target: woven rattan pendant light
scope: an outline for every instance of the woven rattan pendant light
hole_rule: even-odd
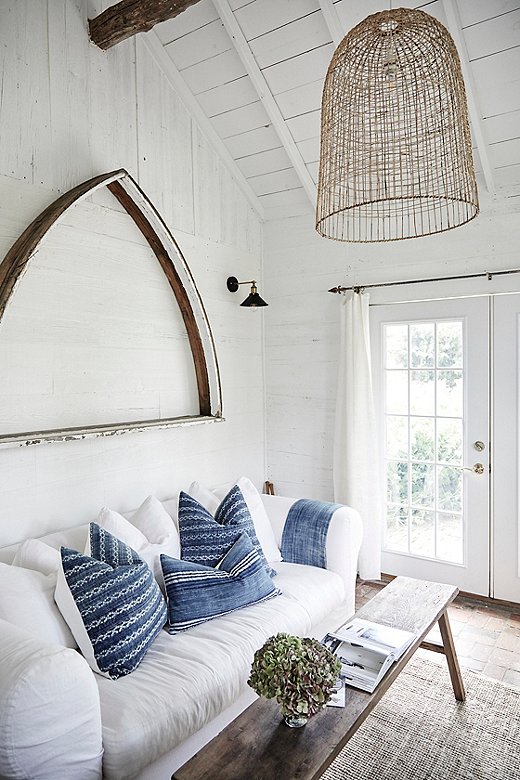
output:
[[[322,103],[320,168],[318,189],[316,229],[323,236],[341,241],[358,242],[388,241],[434,234],[462,225],[475,217],[479,209],[464,84],[458,55],[450,33],[436,19],[420,10],[400,8],[370,15],[347,34],[334,53],[325,81]]]

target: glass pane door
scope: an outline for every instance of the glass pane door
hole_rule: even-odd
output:
[[[464,387],[463,364],[463,320],[392,323],[383,324],[384,390],[385,469],[387,477],[387,501],[385,546],[387,550],[415,554],[439,560],[464,564],[463,521],[462,512],[463,502],[463,407]]]
[[[375,306],[371,311],[371,325],[374,344],[375,382],[379,397],[382,446],[387,484],[383,571],[389,574],[401,574],[454,583],[462,589],[487,595],[489,585],[488,552],[488,399],[487,336],[488,308],[487,299],[474,299]],[[473,443],[478,440],[484,443],[485,451],[477,451]]]

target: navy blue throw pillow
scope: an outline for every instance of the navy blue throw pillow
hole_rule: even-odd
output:
[[[166,621],[166,603],[150,569],[134,550],[95,523],[90,524],[90,541],[91,557],[66,547],[61,548],[62,565],[58,571],[56,590],[56,601],[84,656],[94,671],[115,680],[135,670]]]
[[[217,564],[236,541],[240,534],[245,532],[251,540],[253,546],[269,575],[272,576],[276,573],[266,560],[256,534],[253,522],[247,504],[239,487],[235,485],[224,498],[213,517],[210,512],[191,496],[181,491],[179,498],[178,516],[182,559],[212,567]]]
[[[221,561],[217,569],[184,560],[175,559],[161,554],[161,563],[167,596],[168,608],[168,623],[167,630],[172,634],[188,629],[215,617],[225,615],[239,608],[255,604],[278,595],[280,591],[275,587],[249,537],[246,533],[242,533]]]

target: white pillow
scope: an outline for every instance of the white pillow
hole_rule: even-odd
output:
[[[221,502],[220,498],[211,490],[207,488],[197,481],[193,481],[187,491],[188,494],[197,501],[208,511],[214,516],[218,507]],[[228,492],[227,489],[222,497]]]
[[[128,520],[117,512],[105,506],[100,511],[96,521],[98,525],[131,547],[138,553],[140,549],[144,549],[149,543],[145,535]],[[84,553],[89,556],[91,555],[90,540],[90,535],[87,535],[87,539]]]
[[[61,559],[59,551],[39,539],[34,538],[25,540],[17,549],[12,565],[41,572],[45,575],[56,573],[61,563]]]
[[[259,492],[250,480],[245,477],[240,477],[235,484],[240,488],[252,518],[258,540],[267,561],[272,562],[279,562],[283,560],[276,542],[273,530]],[[203,486],[198,482],[193,482],[187,492],[213,515],[220,503],[221,498],[225,496],[228,491],[227,489],[219,489],[214,492]]]
[[[172,539],[178,534],[176,525],[170,515],[156,497],[149,495],[138,509],[130,518],[130,522],[140,530],[150,542],[156,544],[171,543]],[[179,554],[180,552],[180,541],[179,543]]]
[[[54,602],[54,592],[56,584],[56,572],[45,575],[42,572],[16,566],[0,563],[0,617],[24,629],[45,641],[73,649],[77,648],[77,644],[68,626]]]
[[[171,517],[166,511],[158,499],[150,495],[129,520],[117,512],[106,507],[102,508],[96,522],[103,528],[131,547],[151,568],[158,583],[164,588],[160,559],[160,555],[164,554],[174,558],[180,558],[180,541],[177,529]],[[90,540],[88,537],[85,554],[90,556]]]

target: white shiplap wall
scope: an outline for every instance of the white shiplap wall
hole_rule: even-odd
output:
[[[333,499],[332,461],[339,339],[339,296],[327,293],[328,288],[338,285],[348,286],[411,279],[421,279],[520,268],[520,197],[493,204],[485,200],[481,214],[469,224],[447,232],[423,238],[382,244],[346,244],[321,238],[315,231],[313,213],[266,223],[264,234],[264,291],[270,307],[266,331],[266,400],[268,477],[282,495]],[[519,275],[506,277],[509,291],[520,290]],[[389,291],[371,291],[371,300],[382,302]],[[472,294],[474,287],[468,282],[459,286],[459,294]],[[422,285],[421,294],[436,295],[435,286]],[[405,297],[410,288],[391,288],[395,300],[399,289]],[[440,296],[453,294],[449,286],[442,289]]]
[[[106,189],[103,194],[104,205],[87,200],[70,209],[45,237],[39,250],[31,260],[0,322],[0,431],[4,434],[158,419],[199,413],[198,396],[194,364],[182,315],[166,277],[144,237],[128,214],[119,210],[117,201]],[[10,212],[7,205],[3,210],[5,217]]]
[[[206,306],[216,342],[222,377],[225,423],[26,448],[0,450],[0,544],[9,544],[27,536],[93,519],[103,503],[123,511],[137,506],[149,493],[168,498],[195,479],[218,485],[246,473],[260,486],[264,478],[264,431],[262,319],[239,307],[239,298],[228,293],[224,283],[230,273],[241,278],[261,278],[261,226],[247,199],[155,63],[145,45],[134,38],[104,53],[88,42],[86,18],[101,10],[101,4],[84,0],[15,0],[0,4],[0,53],[3,82],[0,110],[0,252],[2,256],[23,229],[57,194],[96,174],[123,166],[136,178],[170,226],[188,262]],[[101,196],[96,205],[107,209],[108,201]]]

